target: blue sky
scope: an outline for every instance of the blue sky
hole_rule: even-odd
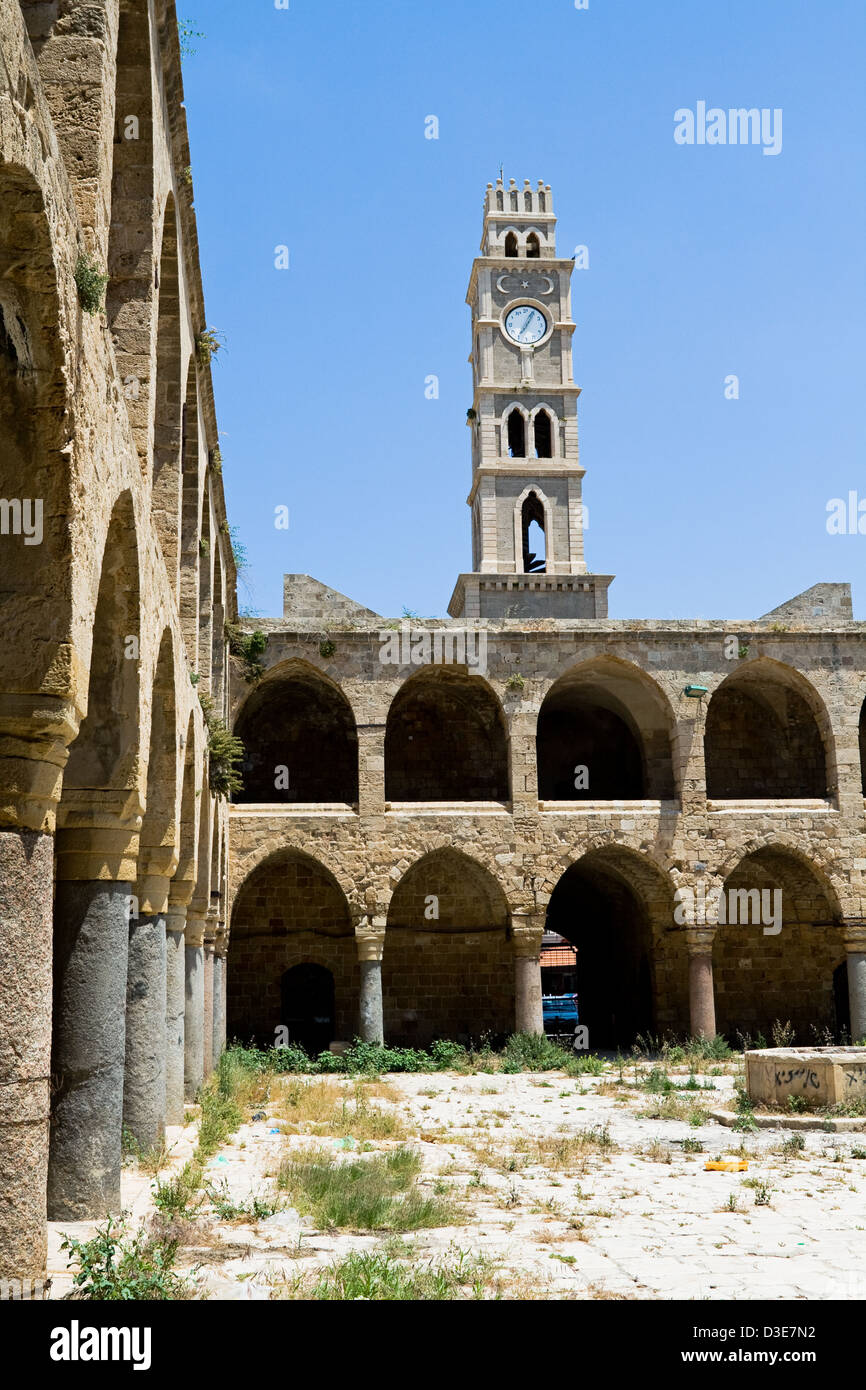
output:
[[[179,0],[179,15],[203,33],[184,67],[208,320],[227,337],[214,374],[229,509],[251,561],[239,599],[265,616],[281,615],[283,572],[309,573],[384,614],[444,615],[457,574],[471,568],[469,491],[470,319],[464,296],[480,238],[483,191],[498,173],[553,185],[560,251],[589,246],[590,268],[574,273],[575,359],[591,570],[618,575],[610,591],[612,617],[756,617],[819,580],[852,581],[857,615],[866,617],[866,535],[828,535],[827,503],[854,490],[866,502],[864,455],[864,173],[866,169],[866,8],[861,0],[590,0],[586,11],[565,0],[293,0],[288,12],[268,0]],[[783,147],[775,158],[756,147],[678,146],[673,113],[703,100],[710,106],[783,109]],[[290,248],[290,270],[273,266],[277,245]],[[724,399],[729,374],[740,378],[740,400]],[[273,526],[277,506],[290,508],[290,530]],[[438,142],[423,136],[429,114],[441,121]],[[429,374],[440,377],[440,399],[424,398]]]

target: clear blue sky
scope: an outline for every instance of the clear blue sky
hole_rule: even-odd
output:
[[[851,580],[857,616],[866,616],[866,535],[827,535],[827,502],[854,489],[866,501],[864,219],[866,156],[866,6],[862,0],[592,0],[585,12],[568,0],[295,0],[285,12],[268,0],[179,0],[179,15],[204,33],[185,62],[185,83],[208,318],[228,339],[214,373],[230,516],[249,552],[251,596],[241,585],[240,601],[267,616],[280,616],[283,572],[309,573],[382,613],[444,615],[456,575],[470,568],[469,319],[464,297],[480,236],[483,193],[503,163],[506,177],[544,179],[554,187],[560,248],[590,247],[590,270],[575,273],[576,362],[590,569],[618,575],[610,593],[612,617],[755,617],[819,580]],[[718,107],[783,108],[783,149],[775,158],[754,147],[680,147],[673,141],[674,111],[703,101]],[[274,269],[274,247],[290,247],[291,270]],[[425,116],[442,122],[439,142],[424,139]],[[740,400],[723,397],[727,374],[740,377]],[[427,374],[441,378],[440,399],[424,399]],[[272,523],[278,505],[291,508],[288,533]]]

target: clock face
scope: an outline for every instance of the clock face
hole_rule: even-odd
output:
[[[548,326],[545,316],[537,309],[529,305],[524,305],[511,310],[505,320],[505,326],[508,336],[515,342],[522,345],[533,345],[540,341],[547,332]]]

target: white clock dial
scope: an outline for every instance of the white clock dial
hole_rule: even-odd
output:
[[[505,320],[505,326],[508,336],[516,343],[523,345],[532,345],[538,343],[547,333],[548,326],[545,316],[537,309],[529,305],[522,305],[510,311]]]

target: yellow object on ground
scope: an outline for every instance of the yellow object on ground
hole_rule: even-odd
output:
[[[715,1171],[736,1172],[747,1171],[749,1166],[747,1161],[741,1160],[722,1160],[718,1161],[708,1161],[705,1165],[705,1171]]]

